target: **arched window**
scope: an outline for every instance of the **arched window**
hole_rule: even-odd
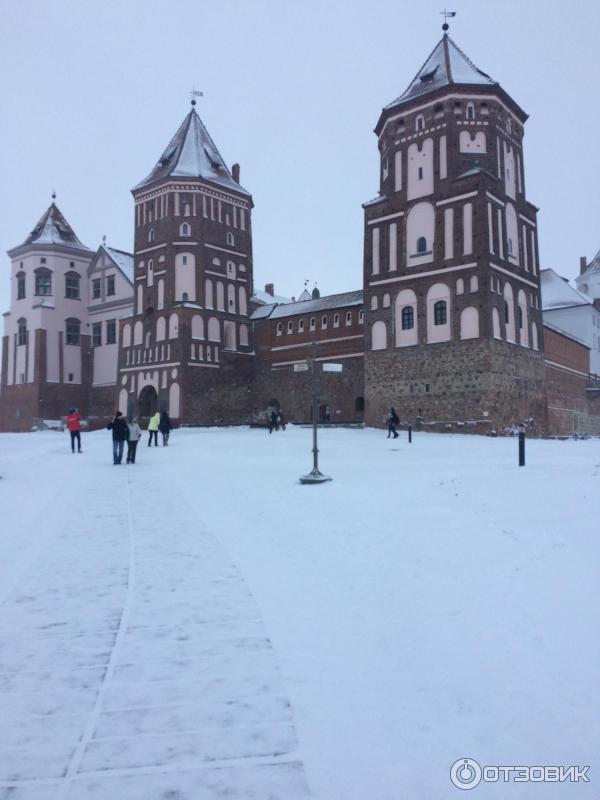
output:
[[[153,266],[153,260],[149,258],[148,262],[147,275],[147,285],[149,286],[153,286],[154,279]]]
[[[377,296],[373,295],[371,298],[371,301],[370,306],[372,311],[377,310],[378,308],[378,300]]]
[[[310,322],[309,327],[311,331],[314,331],[316,328],[316,321],[314,317],[313,316],[310,320]]]
[[[156,328],[156,341],[164,341],[166,337],[166,321],[165,317],[157,317]]]
[[[464,294],[464,282],[463,278],[459,278],[456,282],[456,295],[460,295]]]
[[[164,281],[162,278],[158,280],[157,287],[157,307],[159,310],[164,308]]]
[[[178,316],[176,313],[172,313],[169,318],[169,339],[177,338],[179,332],[178,327]]]
[[[413,290],[405,289],[398,293],[395,302],[395,314],[396,346],[399,347],[416,345],[418,343],[417,320],[417,299],[416,294]]]
[[[215,342],[220,342],[221,339],[219,322],[217,318],[211,317],[208,322],[208,340]]]
[[[472,275],[470,279],[470,292],[473,293],[477,292],[479,287],[478,286],[478,278],[476,275]]]
[[[191,230],[190,226],[187,222],[183,222],[180,226],[180,236],[183,237],[189,237],[191,234]]]
[[[339,327],[340,318],[339,314],[335,313],[333,319],[333,326],[335,327]]]
[[[475,118],[475,108],[474,103],[470,102],[468,102],[466,108],[466,118],[469,120],[474,120]]]
[[[122,333],[122,345],[125,349],[131,346],[131,327],[128,323],[123,326]]]
[[[47,296],[52,295],[52,274],[50,270],[46,268],[39,268],[35,270],[35,296]]]
[[[411,306],[406,306],[402,310],[401,317],[402,331],[411,330],[414,328],[414,308]]]
[[[149,232],[148,233],[148,242],[151,243],[155,241],[155,232],[154,228],[150,228]]]
[[[138,320],[134,325],[133,336],[133,345],[141,345],[143,337],[143,327],[142,322]]]
[[[409,266],[430,262],[432,258],[432,252],[434,248],[435,224],[435,208],[430,202],[422,201],[413,206],[408,213],[406,227],[406,258]]]
[[[80,335],[81,321],[75,318],[70,318],[65,321],[65,344],[70,345],[80,345]]]
[[[347,313],[346,311],[346,325],[349,326],[352,324],[352,312],[348,311]]]
[[[278,322],[276,328],[276,335],[280,336],[283,332],[283,324],[282,322]]]
[[[235,263],[232,261],[227,261],[227,277],[235,279],[236,275],[236,270]]]
[[[467,307],[461,311],[460,320],[460,338],[463,340],[477,338],[479,337],[479,312],[477,308],[473,307]]]
[[[192,339],[204,339],[204,323],[203,319],[199,314],[195,314],[192,318],[191,327]]]
[[[226,237],[227,244],[230,246],[234,246],[235,244],[235,240],[234,236],[232,232],[227,232]]]
[[[289,334],[293,333],[293,324],[291,320],[287,322],[287,333]]]
[[[360,312],[359,310],[358,322],[359,324],[363,324],[364,322],[364,312],[362,309]]]
[[[216,298],[217,310],[221,311],[225,311],[224,302],[224,284],[219,280],[216,285]]]
[[[436,326],[443,325],[447,325],[447,305],[446,301],[437,301],[434,305],[434,323]]]
[[[373,324],[371,331],[371,349],[376,350],[387,349],[387,331],[385,323],[382,321],[378,321]]]
[[[213,289],[213,284],[211,279],[206,279],[205,286],[205,307],[210,309],[214,308]]]
[[[324,329],[326,329],[328,325],[328,319],[326,315],[323,315],[322,318],[321,323],[321,327]]]
[[[384,293],[382,300],[382,308],[386,308],[390,307],[391,303],[390,293]]]
[[[300,319],[298,323],[298,331],[299,333],[303,333],[304,332],[305,322],[304,324],[304,319]]]
[[[227,289],[227,309],[229,313],[235,313],[236,309],[235,310],[236,288],[234,284],[228,284]]]
[[[416,246],[416,250],[417,254],[423,254],[427,252],[427,243],[426,238],[421,236],[417,240]]]
[[[450,289],[445,283],[436,283],[427,291],[427,339],[428,343],[432,343],[448,341],[452,338],[452,334],[450,320]]]
[[[224,323],[224,349],[229,350],[236,351],[236,327],[234,322],[227,319]]]
[[[20,318],[17,323],[17,345],[25,345],[27,342],[27,324],[25,318]]]
[[[248,330],[248,326],[242,323],[239,328],[239,342],[241,346],[249,346]]]
[[[512,286],[507,282],[504,286],[503,296],[504,298],[504,310],[505,332],[505,337],[508,342],[516,342],[515,327],[514,300]]]
[[[238,311],[240,315],[247,315],[247,303],[246,292],[245,287],[241,286],[238,289]]]
[[[212,265],[216,267],[220,267],[221,265],[220,259],[217,257],[213,257],[212,261]]]
[[[425,129],[425,120],[424,115],[420,114],[416,116],[415,125],[415,130],[418,131],[424,131]]]
[[[501,333],[500,314],[498,308],[494,307],[492,311],[492,327],[493,337],[497,339],[501,339]]]
[[[17,286],[17,300],[24,299],[26,295],[26,274],[23,272],[19,272],[16,274]]]

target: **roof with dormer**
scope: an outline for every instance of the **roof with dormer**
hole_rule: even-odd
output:
[[[92,252],[78,238],[72,228],[53,201],[24,242],[10,251],[33,245],[59,245],[64,248],[81,251]]]
[[[250,195],[241,185],[234,180],[215,144],[196,111],[192,108],[161,155],[156,165],[145,179],[133,188],[134,192],[166,178],[200,178],[245,195]]]
[[[382,117],[389,111],[401,106],[406,103],[446,87],[494,87],[502,92],[526,119],[526,114],[501,88],[498,82],[477,67],[449,36],[446,32],[436,45],[406,89],[401,95],[383,108]],[[381,117],[376,129],[376,132],[381,127]]]

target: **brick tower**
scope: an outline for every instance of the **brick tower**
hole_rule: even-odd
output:
[[[132,190],[135,203],[134,316],[121,324],[119,360],[119,409],[145,417],[158,408],[167,410],[174,419],[185,424],[246,421],[250,410],[250,387],[253,371],[253,350],[247,308],[252,291],[251,195],[239,184],[239,165],[229,170],[192,104],[190,111],[147,178]]]
[[[452,429],[499,431],[527,419],[533,431],[545,430],[544,375],[539,284],[536,207],[526,200],[523,149],[524,124],[528,116],[497,82],[476,67],[448,36],[446,25],[444,34],[403,94],[383,109],[375,130],[380,154],[380,189],[378,197],[365,204],[364,289],[365,317],[365,398],[367,423],[378,424],[389,405],[396,405],[403,420]]]

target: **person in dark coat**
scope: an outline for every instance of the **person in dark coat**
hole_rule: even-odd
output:
[[[391,407],[387,418],[388,430],[388,439],[393,434],[393,438],[398,438],[399,434],[397,433],[396,428],[400,421],[394,407]]]
[[[277,410],[273,409],[270,414],[269,419],[269,434],[278,429],[278,414]]]
[[[111,423],[107,426],[107,430],[112,430],[113,450],[113,461],[114,465],[121,464],[125,442],[129,439],[129,429],[126,421],[121,412],[117,410],[115,417]]]
[[[167,446],[170,432],[172,429],[172,425],[169,416],[167,412],[163,410],[160,415],[159,429],[162,435],[162,442],[163,446]]]

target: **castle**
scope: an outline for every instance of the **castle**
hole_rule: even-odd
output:
[[[63,416],[74,405],[96,426],[116,410],[146,418],[157,408],[166,408],[177,423],[191,425],[255,422],[268,405],[281,405],[290,421],[310,420],[310,374],[302,366],[313,357],[317,366],[333,361],[343,364],[342,373],[320,372],[320,420],[380,425],[388,407],[395,404],[403,421],[439,429],[503,432],[525,421],[533,434],[568,433],[574,427],[600,431],[597,391],[589,382],[589,347],[563,330],[545,330],[541,309],[537,209],[527,198],[523,142],[526,113],[498,83],[474,65],[448,35],[447,30],[403,94],[383,108],[375,129],[380,157],[379,194],[364,204],[364,265],[362,290],[324,297],[305,293],[296,301],[275,297],[272,284],[262,293],[253,288],[252,196],[241,184],[238,164],[229,169],[193,106],[147,177],[134,187],[134,254],[101,245],[95,253],[83,245],[54,202],[21,246],[10,249],[12,289],[10,311],[5,314],[0,405],[0,430],[23,430]]]

